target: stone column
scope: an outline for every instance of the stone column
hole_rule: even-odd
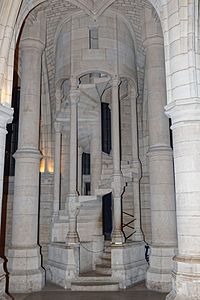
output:
[[[77,107],[80,97],[80,93],[77,88],[75,83],[72,82],[71,90],[69,95],[70,107],[70,160],[69,191],[68,200],[67,198],[69,217],[69,230],[67,236],[67,244],[73,244],[78,242],[77,223],[78,206],[77,179],[77,173],[78,145],[77,140],[78,142],[78,124],[77,111]]]
[[[79,146],[78,149],[78,189],[79,195],[82,195],[82,159],[83,151],[82,147]]]
[[[138,131],[137,110],[137,93],[135,89],[136,88],[131,87],[130,90],[131,112],[131,122],[132,144],[132,156],[133,162],[132,160],[133,168],[133,192],[134,210],[134,214],[135,220],[134,225],[135,231],[136,231],[132,237],[133,241],[142,241],[143,239],[143,235],[141,229],[141,216],[140,201],[140,197],[139,182],[141,178],[141,164],[139,159],[138,148]]]
[[[61,167],[61,126],[59,123],[55,123],[54,125],[55,133],[55,139],[54,158],[54,196],[53,211],[54,217],[59,214],[58,213],[60,208],[60,183],[61,177],[60,179]]]
[[[173,141],[174,149],[175,182],[176,192],[176,208],[177,222],[178,244],[178,254],[174,257],[173,280],[173,291],[167,296],[166,300],[193,300],[200,299],[200,183],[200,99],[185,99],[182,101],[178,101],[167,105],[166,109],[168,116],[172,118]]]
[[[113,225],[112,240],[113,244],[123,244],[124,239],[121,228],[122,224],[122,212],[121,197],[123,190],[124,185],[123,178],[121,170],[120,145],[120,127],[119,104],[119,81],[118,77],[114,77],[112,84],[112,101],[111,124],[112,147],[113,163],[113,180],[112,184],[113,198]]]
[[[11,108],[4,106],[0,103],[0,231],[1,229],[1,218],[2,208],[3,188],[3,179],[4,169],[5,149],[5,144],[6,136],[7,132],[6,127],[7,124],[12,122],[12,119],[13,111]],[[5,293],[6,279],[5,273],[3,265],[4,263],[4,259],[0,257],[0,299],[8,299],[8,297]]]
[[[93,195],[95,194],[95,190],[98,189],[101,175],[102,168],[102,164],[101,153],[102,155],[101,146],[101,132],[100,119],[98,119],[97,124],[93,125],[93,130],[91,140],[90,150],[91,158],[91,194]]]
[[[20,115],[18,149],[15,155],[16,162],[15,171],[15,182],[13,206],[12,235],[11,247],[8,252],[8,269],[10,274],[9,278],[10,288],[10,292],[29,292],[41,290],[44,284],[44,271],[41,267],[41,260],[40,249],[38,245],[38,211],[39,189],[39,176],[41,155],[38,149],[39,135],[40,105],[41,69],[41,60],[42,52],[44,48],[44,44],[38,33],[39,33],[40,20],[36,20],[36,28],[33,23],[21,38],[20,47],[22,61],[20,111]]]
[[[150,187],[151,211],[152,235],[152,239],[150,261],[150,266],[147,272],[146,284],[149,289],[165,292],[170,291],[172,278],[171,277],[172,261],[177,245],[176,220],[175,211],[174,186],[173,165],[172,150],[170,146],[169,127],[169,122],[164,113],[164,107],[166,104],[166,89],[165,78],[164,55],[163,41],[161,28],[158,33],[154,34],[149,33],[145,41],[146,53],[146,68],[148,95],[148,109],[149,131],[149,165]]]

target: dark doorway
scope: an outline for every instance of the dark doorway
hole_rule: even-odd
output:
[[[110,193],[105,195],[104,195],[102,199],[102,204],[103,222],[103,234],[105,238],[105,240],[111,240],[112,226],[112,193]]]
[[[18,86],[13,86],[12,103],[12,107],[14,108],[14,112],[13,119],[12,123],[7,125],[7,130],[8,132],[6,138],[5,157],[4,176],[14,176],[15,170],[15,160],[13,156],[17,149],[18,143],[18,137],[19,117],[19,113],[20,93],[20,87]],[[18,80],[16,80],[14,75],[14,84],[18,84]]]
[[[101,103],[101,109],[102,127],[102,151],[105,153],[110,154],[111,148],[111,111],[108,103]]]

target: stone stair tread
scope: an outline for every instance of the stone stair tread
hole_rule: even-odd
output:
[[[105,269],[109,269],[112,267],[104,264],[96,264],[96,269],[99,268]]]
[[[93,83],[81,83],[79,86],[80,91],[82,89],[93,89],[97,86]]]
[[[103,256],[102,259],[106,261],[110,261],[111,259],[111,257],[107,256]]]
[[[104,195],[109,193],[113,190],[110,188],[104,188],[106,189],[102,188],[103,189],[100,188],[98,189],[96,189],[95,192],[96,195]]]
[[[97,281],[102,281],[106,280],[106,281],[112,277],[109,275],[104,275],[100,274],[95,271],[90,271],[92,272],[83,273],[79,275],[78,280],[81,281],[94,281],[99,280]]]
[[[115,291],[119,290],[119,282],[113,281],[109,281],[107,280],[103,281],[95,280],[82,282],[82,281],[77,280],[71,282],[71,290],[74,291]]]
[[[91,286],[98,285],[109,285],[118,284],[118,282],[116,281],[100,281],[96,280],[94,281],[89,281],[85,282],[81,281],[72,281],[71,284],[76,285],[81,285],[79,284],[87,286],[93,285]]]

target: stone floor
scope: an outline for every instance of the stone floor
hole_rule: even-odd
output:
[[[75,292],[67,291],[55,285],[51,284],[47,284],[47,286],[41,292],[28,295],[13,295],[13,300],[65,300],[63,299],[72,300],[110,300],[165,300],[166,294],[162,294],[149,291],[144,287],[144,284],[140,284],[130,288],[124,291],[114,292]]]

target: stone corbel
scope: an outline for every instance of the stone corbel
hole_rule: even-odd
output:
[[[80,97],[80,91],[77,89],[72,89],[70,92],[69,98],[70,102],[70,105],[75,105],[75,106],[79,103]]]
[[[62,127],[61,123],[55,122],[54,125],[54,129],[56,133],[61,133],[62,129]]]
[[[142,168],[140,160],[133,160],[132,163],[132,177],[133,181],[137,181],[137,182],[141,179],[142,175]]]
[[[119,87],[121,83],[121,81],[118,75],[114,75],[114,76],[111,80],[112,87],[115,88],[113,87],[119,88]]]
[[[80,90],[78,89],[78,85],[77,80],[73,77],[70,79],[71,87],[69,94],[69,101],[70,105],[77,105],[80,99]]]

